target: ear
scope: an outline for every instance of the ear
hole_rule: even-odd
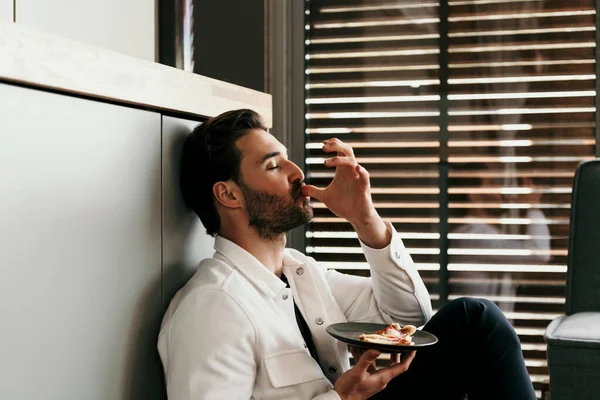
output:
[[[224,206],[228,208],[240,208],[242,205],[242,201],[241,194],[238,187],[231,181],[225,182],[221,181],[213,184],[213,194],[217,202]]]

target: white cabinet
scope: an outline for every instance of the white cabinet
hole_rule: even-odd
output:
[[[33,28],[42,32],[54,34],[151,61],[156,61],[156,7],[155,0],[16,0],[16,22]],[[8,1],[0,0],[0,4]]]
[[[156,341],[162,316],[161,297],[161,115],[156,113],[13,86],[0,84],[0,380],[0,399],[160,400],[162,395],[162,371],[156,348]]]
[[[12,22],[13,20],[13,0],[0,0],[0,21],[7,21]]]

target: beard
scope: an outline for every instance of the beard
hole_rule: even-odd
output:
[[[300,194],[301,182],[295,182],[289,195],[285,196],[274,195],[267,192],[259,191],[252,188],[240,181],[238,184],[240,187],[244,196],[249,219],[249,226],[253,227],[261,238],[268,240],[275,240],[289,231],[310,221],[313,216],[313,211],[307,201],[298,206],[297,201]]]

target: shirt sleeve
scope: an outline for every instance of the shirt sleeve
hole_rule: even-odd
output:
[[[410,255],[399,236],[391,224],[386,221],[386,225],[392,234],[391,242],[387,247],[380,249],[373,249],[360,242],[370,268],[371,278],[361,277],[343,274],[336,271],[330,270],[325,273],[328,284],[337,302],[348,320],[355,321],[381,322],[390,324],[395,322],[420,326],[426,323],[432,317],[432,309],[429,294]]]
[[[219,290],[202,289],[192,294],[181,304],[169,326],[168,352],[170,361],[166,377],[168,400],[234,399],[247,400],[251,398],[255,382],[257,365],[255,355],[256,331],[242,307],[227,293]]]

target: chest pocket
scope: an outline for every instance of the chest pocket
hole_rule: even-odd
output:
[[[295,385],[322,379],[326,379],[321,369],[314,359],[304,350],[294,350],[280,353],[265,357],[265,368],[269,379],[273,387],[278,388]]]

